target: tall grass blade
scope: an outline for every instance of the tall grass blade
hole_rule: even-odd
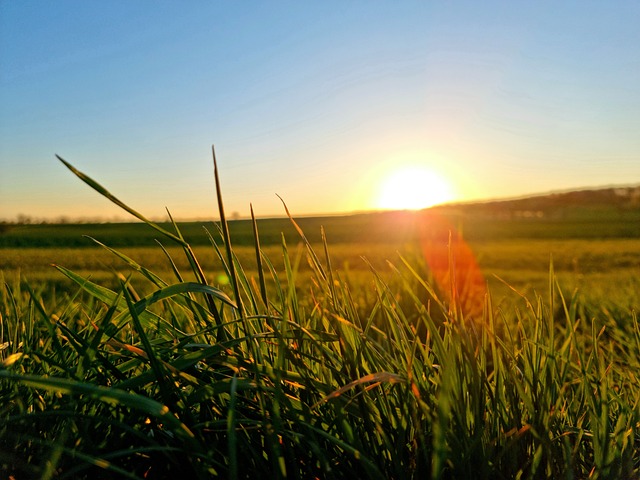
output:
[[[229,231],[224,209],[220,184],[218,169],[214,146],[212,144],[212,152],[214,167],[214,174],[217,200],[223,237],[227,256],[228,267],[230,272],[230,282],[231,282],[235,297],[238,311],[240,316],[244,318],[244,312],[234,265],[232,248],[231,244]]]
[[[262,258],[262,251],[261,251],[259,234],[257,224],[252,204],[250,207],[252,224],[252,228],[254,240],[255,252],[257,269],[259,280],[260,292],[263,303],[266,309],[268,310],[269,306],[266,283],[263,269]]]
[[[101,185],[90,177],[77,169],[58,155],[56,155],[57,159],[61,162],[73,173],[81,180],[97,192],[121,208],[148,225],[163,235],[181,245],[186,246],[186,242],[177,236],[161,227],[117,198]]]

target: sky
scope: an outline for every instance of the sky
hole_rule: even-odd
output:
[[[401,198],[417,189],[435,193],[429,202],[483,200],[586,187],[640,184],[640,3],[636,1],[596,2],[419,1],[227,2],[100,1],[0,1],[0,219],[128,219],[126,214],[77,179],[55,157],[56,153],[143,214],[160,219],[168,208],[176,219],[217,218],[211,146],[215,146],[226,212],[247,217],[250,203],[258,216],[284,215],[280,195],[294,215],[332,214],[403,207],[403,201],[385,204],[382,198]]]

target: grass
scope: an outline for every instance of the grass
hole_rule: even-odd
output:
[[[225,233],[221,198],[222,229],[209,231],[214,259],[203,261],[177,225],[146,224],[175,248],[166,248],[165,267],[160,272],[118,249],[107,252],[127,267],[117,283],[106,286],[100,278],[61,265],[57,271],[77,288],[51,294],[45,286],[9,280],[0,294],[0,396],[0,463],[3,476],[47,478],[165,478],[172,476],[247,478],[258,473],[271,478],[637,478],[639,474],[640,331],[632,297],[622,308],[610,308],[579,292],[566,294],[552,263],[546,274],[546,288],[530,292],[516,304],[496,304],[491,290],[473,300],[477,309],[467,309],[466,286],[458,283],[464,276],[452,257],[446,285],[438,285],[424,263],[407,253],[390,264],[369,267],[367,281],[354,281],[326,242],[311,243],[299,224],[290,219],[298,237],[294,245],[283,235],[278,246],[262,247],[260,228],[255,228],[252,250],[233,247],[234,236]],[[90,178],[66,164],[81,179],[137,217],[145,219]],[[221,271],[229,281],[227,287],[210,280]]]
[[[470,241],[469,245],[476,255],[479,266],[490,287],[496,305],[508,304],[515,297],[512,288],[531,296],[547,290],[549,259],[553,257],[556,276],[563,289],[571,295],[577,288],[580,295],[597,304],[612,303],[629,311],[639,308],[637,292],[639,286],[637,272],[640,265],[640,239],[536,239]],[[0,248],[1,268],[4,280],[11,285],[21,281],[34,285],[46,285],[45,298],[53,293],[73,293],[76,284],[52,267],[54,261],[95,282],[116,290],[120,281],[116,273],[127,276],[133,272],[130,266],[112,253],[92,242],[94,246],[81,248],[56,247]],[[372,282],[369,263],[393,288],[397,287],[397,277],[386,261],[396,262],[402,256],[418,267],[426,275],[425,257],[418,243],[331,243],[332,268],[359,291],[368,289]],[[172,267],[155,241],[146,246],[122,247],[117,250],[165,278],[172,276]],[[232,293],[223,267],[211,245],[192,247],[210,283],[224,289],[228,294]],[[258,277],[254,246],[234,245],[233,250],[248,277]],[[282,273],[284,269],[281,243],[263,242],[261,237],[261,251],[272,261],[277,272]],[[179,247],[166,244],[165,248],[180,271],[189,278],[189,263]],[[313,272],[303,261],[298,270],[298,286],[307,283]],[[149,293],[153,287],[141,277],[133,276],[130,281],[140,292]],[[298,239],[294,238],[288,245],[295,253],[301,247]],[[314,243],[313,248],[323,250],[322,243]],[[102,236],[96,235],[99,240],[108,244]],[[332,239],[332,230],[326,233]]]

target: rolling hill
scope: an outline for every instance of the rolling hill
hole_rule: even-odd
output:
[[[514,199],[444,205],[420,211],[375,212],[346,215],[295,218],[311,242],[321,242],[321,227],[324,228],[330,243],[401,243],[413,240],[426,229],[464,232],[465,239],[474,240],[493,240],[506,238],[640,238],[640,186],[628,186],[560,192]],[[91,236],[113,247],[153,245],[158,233],[141,223],[59,224],[5,224],[0,231],[0,248],[43,247],[87,247],[95,244],[84,236]],[[281,243],[282,233],[288,242],[297,242],[298,235],[287,218],[267,218],[258,220],[262,245]],[[183,222],[179,224],[182,232],[193,245],[205,245],[210,242],[203,226],[217,238],[217,229],[214,221],[204,222]],[[250,245],[253,241],[251,220],[242,219],[229,222],[233,243],[237,245]]]

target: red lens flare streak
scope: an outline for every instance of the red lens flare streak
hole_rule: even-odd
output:
[[[421,216],[418,226],[418,230],[422,252],[439,293],[445,297],[448,302],[450,315],[455,319],[460,313],[464,319],[481,317],[487,291],[486,282],[472,250],[463,238],[461,231],[455,227],[451,221],[438,213],[430,212],[424,212]]]

